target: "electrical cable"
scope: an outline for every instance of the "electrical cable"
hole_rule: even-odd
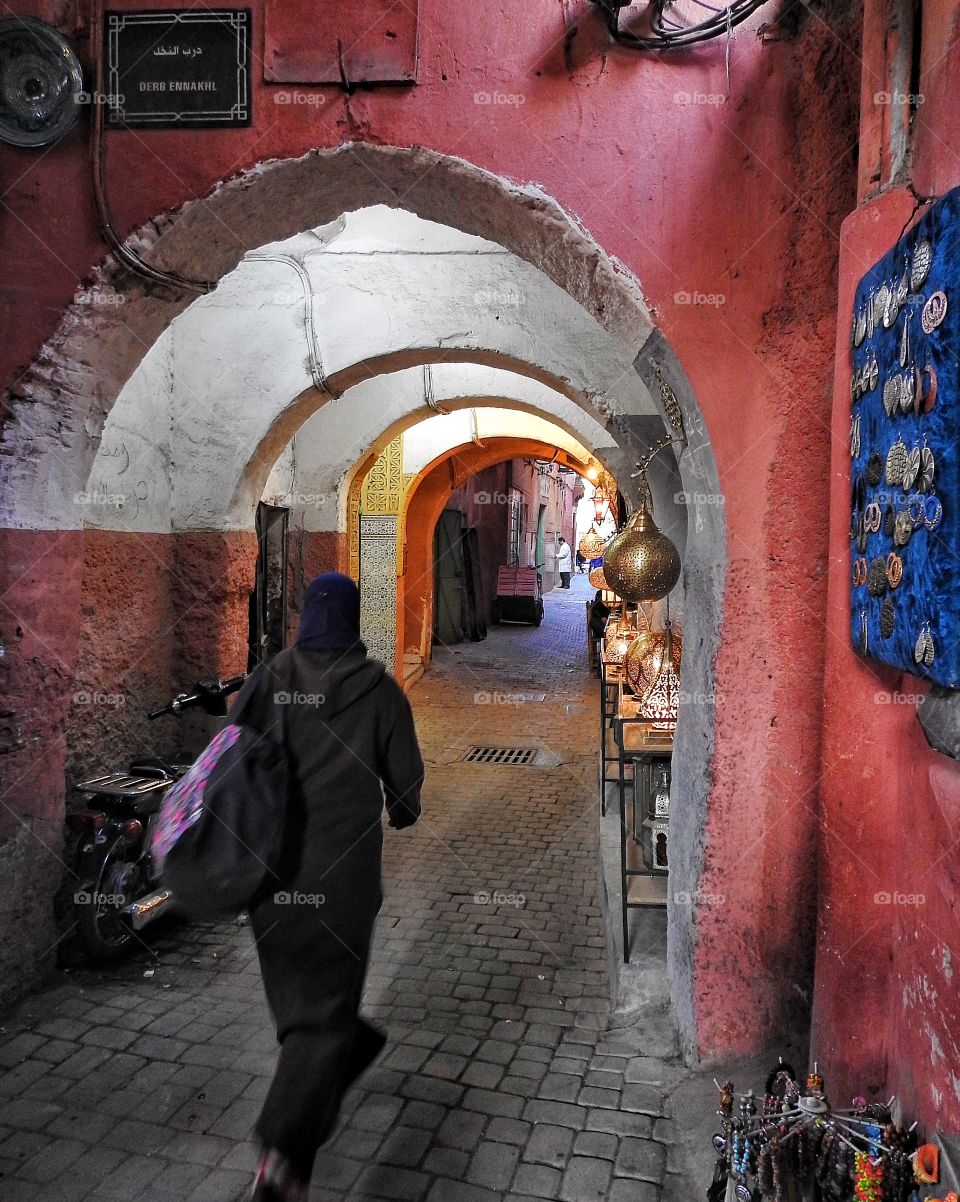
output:
[[[272,262],[284,264],[295,271],[301,284],[303,293],[305,314],[304,319],[309,362],[314,385],[318,390],[335,399],[339,398],[343,393],[332,389],[324,370],[313,315],[313,291],[312,282],[304,263],[292,255],[258,253],[245,256],[245,262]]]
[[[736,0],[725,8],[714,8],[700,0],[692,0],[696,4],[714,14],[710,17],[698,23],[682,24],[666,14],[665,10],[672,7],[676,16],[675,0],[652,0],[649,11],[650,35],[641,35],[621,28],[619,23],[620,9],[625,6],[614,0],[592,0],[602,13],[611,36],[619,45],[640,50],[660,50],[686,47],[727,34],[735,26],[746,20],[768,0]]]

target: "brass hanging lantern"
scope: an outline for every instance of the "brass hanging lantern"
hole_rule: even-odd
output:
[[[662,599],[670,592],[680,578],[681,564],[679,553],[673,542],[659,530],[655,523],[644,498],[621,532],[614,536],[604,552],[604,573],[610,587],[619,595],[628,601],[653,601]]]
[[[610,474],[604,471],[595,485],[593,499],[595,518],[595,523],[598,524],[602,522],[607,511],[611,509],[617,495],[617,486]]]
[[[580,540],[578,544],[578,548],[581,554],[585,559],[590,560],[597,558],[603,553],[606,541],[593,522],[590,527]]]
[[[681,564],[679,553],[673,542],[658,529],[652,515],[653,499],[646,472],[651,460],[673,442],[686,440],[667,435],[651,448],[637,465],[638,469],[633,475],[638,481],[640,504],[621,531],[610,540],[604,554],[604,573],[610,587],[626,601],[657,601],[667,596],[680,578]]]

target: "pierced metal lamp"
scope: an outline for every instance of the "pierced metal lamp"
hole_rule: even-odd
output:
[[[675,728],[678,716],[680,695],[680,672],[682,656],[682,633],[668,618],[664,631],[644,631],[630,644],[623,662],[625,679],[638,698],[640,714],[656,729],[671,730]]]
[[[641,484],[641,502],[624,527],[608,544],[604,553],[604,573],[610,587],[627,601],[657,601],[667,596],[680,578],[681,564],[679,553],[673,542],[659,530],[652,516],[652,496],[646,480],[646,470],[652,458],[674,440],[668,437],[661,441],[637,466]]]
[[[590,570],[588,574],[588,582],[596,589],[602,591],[612,591],[606,579],[602,564]]]
[[[593,522],[590,527],[581,538],[578,544],[578,549],[585,559],[590,560],[595,559],[603,553],[606,541]]]

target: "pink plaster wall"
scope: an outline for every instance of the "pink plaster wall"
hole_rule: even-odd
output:
[[[116,224],[123,234],[262,160],[354,140],[402,146],[423,145],[521,183],[535,181],[641,281],[657,323],[680,358],[702,408],[725,495],[729,564],[717,686],[719,698],[703,890],[726,898],[725,907],[699,913],[694,969],[695,1053],[716,1055],[759,1047],[804,1020],[809,997],[815,867],[812,851],[819,763],[820,673],[823,649],[830,357],[838,224],[854,203],[858,29],[856,16],[809,20],[797,36],[757,40],[758,18],[733,33],[729,89],[722,41],[683,55],[642,57],[613,47],[587,1],[520,12],[506,0],[465,9],[442,0],[422,0],[418,86],[354,92],[264,85],[255,63],[254,124],[250,129],[218,132],[134,131],[108,134],[108,177]],[[39,155],[0,146],[0,170],[7,183],[1,300],[9,335],[0,346],[0,378],[12,389],[82,281],[105,256],[92,205],[85,116],[59,145]],[[74,37],[89,67],[87,8],[56,0],[14,0],[13,10],[46,15]],[[77,643],[76,620],[59,611],[43,620]],[[321,104],[278,103],[280,91],[313,95]],[[212,632],[199,616],[191,646]],[[39,803],[26,793],[15,803],[27,814]],[[253,0],[254,27],[262,30],[262,3]],[[45,768],[53,781],[58,771],[55,754]],[[54,607],[54,583],[44,604]]]

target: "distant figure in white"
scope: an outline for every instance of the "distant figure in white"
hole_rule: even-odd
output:
[[[560,589],[570,589],[570,582],[572,563],[572,556],[571,549],[562,536],[558,537],[557,566],[560,577]]]

